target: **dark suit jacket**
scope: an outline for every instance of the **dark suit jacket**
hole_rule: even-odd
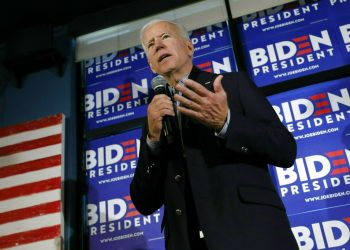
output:
[[[188,222],[196,221],[194,216],[198,215],[199,227],[203,231],[208,248],[212,250],[226,250],[230,249],[245,250],[293,250],[298,248],[290,229],[284,206],[279,197],[269,176],[267,163],[282,167],[288,167],[293,164],[296,154],[296,145],[292,136],[282,124],[266,98],[244,73],[230,73],[223,76],[222,84],[227,93],[231,117],[225,140],[218,138],[211,129],[190,118],[182,116],[182,126],[183,144],[178,135],[175,143],[170,146],[163,142],[160,153],[152,155],[146,143],[147,125],[143,130],[139,160],[130,189],[132,200],[138,210],[145,215],[151,214],[163,205],[165,210],[163,221],[167,249],[176,250],[189,250],[189,229]],[[217,75],[201,71],[194,67],[189,77],[213,91],[213,81]],[[194,205],[190,203],[192,196]]]

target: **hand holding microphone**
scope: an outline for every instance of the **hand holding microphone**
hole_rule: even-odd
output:
[[[167,83],[163,76],[158,75],[152,79],[152,87],[155,91],[155,95],[148,107],[148,113],[149,139],[156,141],[160,141],[162,131],[168,143],[172,143],[174,138],[175,126],[176,126],[175,119],[174,105],[171,99],[168,95],[167,87]]]

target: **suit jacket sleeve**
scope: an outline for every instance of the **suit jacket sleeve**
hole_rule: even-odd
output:
[[[276,113],[260,89],[258,89],[245,73],[240,72],[235,74],[230,74],[224,75],[223,84],[228,96],[229,107],[231,111],[231,120],[226,135],[225,145],[229,149],[253,158],[261,160],[268,164],[272,164],[276,166],[285,167],[290,167],[294,162],[296,155],[296,144],[294,138],[281,122]]]
[[[146,141],[148,130],[146,124],[143,129],[143,134],[141,138],[140,145],[140,153],[136,170],[135,171],[134,177],[130,185],[130,194],[133,202],[138,211],[144,215],[148,215],[151,214],[162,206],[163,202],[163,187],[162,189],[163,181],[162,177],[163,173],[161,166],[161,159],[160,155],[153,155],[149,149]]]

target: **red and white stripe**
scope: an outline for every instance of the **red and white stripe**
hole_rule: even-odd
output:
[[[26,249],[45,250],[56,250],[61,248],[61,239],[63,221],[62,212],[62,197],[61,187],[63,182],[62,178],[63,168],[63,134],[64,130],[62,113],[33,121],[5,128],[0,128],[0,249],[22,250]]]

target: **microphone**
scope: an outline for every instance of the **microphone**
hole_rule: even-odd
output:
[[[174,118],[168,115],[165,115],[162,120],[163,130],[164,135],[167,140],[168,144],[171,144],[174,140],[174,135],[176,124]],[[164,94],[169,96],[171,97],[170,93],[167,90],[167,82],[166,80],[163,76],[159,75],[152,79],[152,87],[156,95],[160,94]]]

